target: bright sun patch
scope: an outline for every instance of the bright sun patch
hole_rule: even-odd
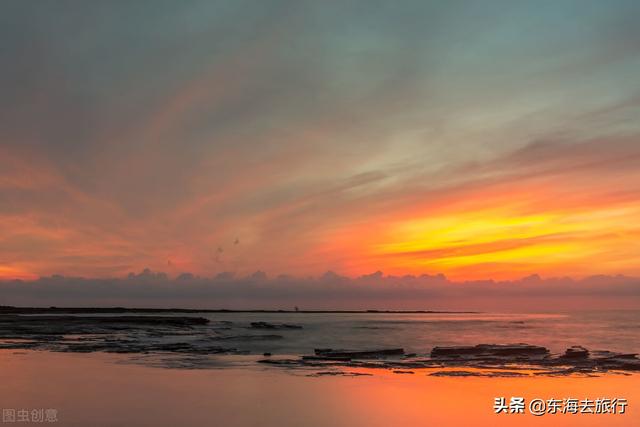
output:
[[[514,209],[480,209],[475,211],[445,214],[437,217],[417,218],[394,222],[382,236],[381,241],[371,244],[371,254],[377,258],[383,258],[391,269],[423,270],[442,272],[455,276],[461,272],[466,276],[470,270],[483,271],[485,266],[490,266],[493,274],[499,277],[523,271],[547,271],[577,263],[588,265],[596,260],[606,261],[607,248],[622,240],[631,240],[626,232],[640,215],[640,210],[635,207],[604,209],[585,213],[580,211],[551,211],[543,213],[523,214]],[[627,245],[638,245],[629,241]]]

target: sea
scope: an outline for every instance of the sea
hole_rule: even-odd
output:
[[[315,348],[356,349],[403,348],[407,353],[428,354],[434,346],[523,343],[544,346],[554,353],[563,352],[567,347],[579,345],[591,350],[604,350],[627,353],[640,353],[640,310],[609,310],[541,313],[359,313],[244,313],[240,312],[191,314],[208,318],[211,322],[202,331],[210,330],[238,349],[252,353],[265,353],[294,355],[311,354]],[[250,328],[251,322],[265,322],[276,325],[285,324],[303,326],[299,329],[255,330]]]

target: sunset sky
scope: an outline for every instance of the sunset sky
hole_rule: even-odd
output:
[[[241,1],[8,1],[0,5],[0,279],[30,279],[57,274],[90,278],[122,277],[147,268],[174,276],[187,272],[210,278],[221,273],[318,276],[330,270],[352,278],[377,271],[395,275],[443,274],[455,280],[490,279],[510,280],[534,274],[580,278],[598,274],[640,277],[640,1],[625,1]]]

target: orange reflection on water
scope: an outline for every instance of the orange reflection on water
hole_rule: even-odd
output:
[[[608,375],[597,377],[526,377],[522,378],[444,377],[429,376],[426,370],[415,370],[413,374],[398,374],[385,370],[356,370],[372,376],[342,377],[338,376],[308,377],[313,371],[258,367],[247,357],[247,366],[218,369],[166,369],[121,362],[129,360],[115,355],[0,351],[3,380],[0,384],[0,400],[4,408],[57,408],[61,426],[176,426],[306,426],[384,427],[393,426],[592,426],[637,426],[640,416],[637,406],[640,401],[640,376]],[[546,415],[538,417],[527,414],[493,414],[494,397],[522,396],[527,399],[574,398],[626,398],[630,403],[624,415]]]

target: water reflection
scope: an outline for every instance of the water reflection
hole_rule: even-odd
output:
[[[1,351],[0,355],[3,377],[0,387],[0,400],[4,408],[57,408],[61,426],[200,426],[204,425],[285,427],[314,426],[376,427],[381,426],[511,426],[631,426],[637,424],[640,414],[636,407],[640,399],[639,375],[608,375],[596,378],[566,377],[487,378],[483,377],[437,377],[418,372],[412,375],[395,374],[391,371],[358,369],[372,376],[343,377],[335,376],[309,377],[303,374],[271,369],[252,369],[233,367],[203,370],[159,369],[141,365],[117,363],[125,359],[116,355]],[[497,396],[521,396],[527,399],[625,397],[630,403],[625,415],[546,415],[538,418],[527,414],[494,414],[493,403]]]

